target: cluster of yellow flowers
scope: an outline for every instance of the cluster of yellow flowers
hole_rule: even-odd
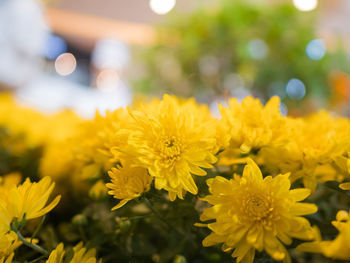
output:
[[[48,205],[47,202],[55,186],[50,177],[45,177],[37,183],[32,183],[28,178],[20,185],[21,176],[18,174],[10,174],[5,176],[1,177],[0,192],[0,262],[5,263],[11,263],[14,256],[14,251],[20,246],[24,244],[45,255],[49,253],[36,244],[37,240],[32,238],[27,238],[23,237],[20,231],[26,224],[30,220],[41,217],[49,212],[59,203],[61,196],[56,196]],[[95,253],[94,249],[87,251],[80,242],[74,249],[74,255],[70,262],[71,263],[85,262],[96,263]],[[60,244],[49,256],[47,263],[62,263],[64,254],[63,244]]]
[[[69,110],[63,111],[56,114],[46,115],[23,105],[19,105],[13,97],[9,94],[2,94],[0,97],[0,127],[6,127],[13,136],[20,135],[25,135],[25,142],[21,145],[28,148],[40,146],[44,144],[50,144],[62,141],[72,135],[79,126],[82,121],[76,114]]]
[[[69,263],[97,263],[102,263],[102,259],[98,260],[96,258],[96,250],[94,249],[86,250],[88,249],[84,248],[82,242],[81,242],[73,248],[74,253],[72,258],[70,259]],[[65,251],[64,252],[64,247],[62,243],[60,243],[55,250],[52,251],[46,263],[61,263],[66,262],[68,261],[64,261]]]
[[[292,238],[312,241],[298,246],[299,251],[321,253],[327,257],[341,259],[350,259],[350,215],[344,211],[339,211],[333,224],[339,231],[339,235],[332,241],[323,240],[316,227],[312,227],[306,216],[318,212],[317,204],[301,202],[316,191],[318,185],[328,181],[343,182],[341,189],[349,189],[350,171],[350,119],[335,117],[324,111],[302,118],[285,117],[280,114],[278,97],[272,97],[264,107],[258,99],[247,97],[241,103],[232,97],[227,107],[220,106],[220,119],[213,118],[207,106],[197,104],[194,99],[184,100],[166,94],[162,100],[155,99],[148,103],[139,103],[128,109],[119,109],[102,115],[97,112],[94,120],[82,120],[69,111],[49,117],[19,109],[12,104],[15,115],[0,119],[0,125],[26,134],[30,145],[42,145],[44,149],[40,164],[41,181],[33,184],[27,179],[22,185],[13,175],[3,178],[0,194],[0,229],[1,233],[0,248],[1,262],[11,262],[14,250],[26,240],[19,239],[19,225],[30,219],[40,217],[54,208],[60,200],[58,196],[48,206],[46,203],[54,186],[50,178],[58,182],[70,180],[75,191],[89,189],[90,197],[96,199],[108,193],[120,201],[112,209],[119,209],[132,199],[136,199],[151,189],[166,190],[169,201],[184,199],[187,192],[198,195],[197,176],[208,176],[209,195],[199,199],[212,205],[203,210],[197,226],[207,227],[212,231],[203,241],[204,247],[223,243],[222,250],[226,252],[233,250],[232,255],[238,262],[253,263],[256,251],[265,251],[276,261],[292,262],[286,247],[292,244]],[[74,256],[70,262],[96,262],[95,250],[86,251],[80,242],[74,249]],[[62,243],[50,255],[47,262],[62,262],[65,253]],[[29,121],[38,120],[29,125],[14,120],[25,111]],[[222,170],[227,171],[230,177],[218,173]]]

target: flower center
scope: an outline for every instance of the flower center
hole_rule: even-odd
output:
[[[181,152],[182,144],[180,139],[174,136],[164,136],[160,141],[160,154],[161,160],[163,165],[167,167],[171,165],[176,161],[180,159],[181,156]]]
[[[170,140],[165,142],[165,146],[167,147],[171,147],[174,146],[174,142],[176,142],[172,139],[170,139]]]
[[[266,222],[266,220],[270,220],[273,216],[273,201],[271,197],[272,196],[268,196],[252,193],[251,193],[247,195],[242,203],[241,211],[244,216],[250,220],[264,222]]]

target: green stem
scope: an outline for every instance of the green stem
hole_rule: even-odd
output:
[[[29,263],[33,263],[38,262],[43,259],[47,257],[48,256],[43,255],[41,256],[40,257],[29,262]]]
[[[42,254],[47,257],[49,255],[48,251],[47,251],[38,245],[37,245],[34,243],[28,241],[23,237],[19,231],[16,231],[16,233],[20,241],[25,245]]]
[[[147,197],[143,197],[143,198],[145,202],[147,207],[163,222],[170,228],[168,229],[172,229],[174,230],[179,234],[183,236],[187,239],[193,241],[191,237],[187,234],[180,230],[176,227],[171,224],[155,209],[154,208],[151,203]]]
[[[42,219],[38,226],[32,235],[30,241],[31,244],[33,239],[34,239],[41,228],[43,224],[45,219],[45,214],[42,218]]]
[[[128,220],[136,220],[150,217],[153,215],[151,214],[145,214],[147,215],[136,216],[128,218]]]
[[[154,208],[151,203],[147,197],[144,197],[144,201],[145,201],[147,207],[162,221],[171,229],[173,228],[169,222],[156,210]],[[176,228],[175,230],[178,232],[178,231]]]

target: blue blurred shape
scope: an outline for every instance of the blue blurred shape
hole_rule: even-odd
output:
[[[260,60],[264,59],[268,54],[269,51],[268,47],[264,41],[260,39],[252,39],[248,44],[248,51],[250,55],[253,59]]]
[[[60,37],[53,34],[49,34],[47,39],[45,49],[43,53],[43,55],[47,58],[51,60],[55,60],[59,55],[66,52],[67,50],[67,45],[65,41]]]
[[[314,39],[309,42],[306,48],[306,53],[309,58],[313,60],[321,60],[324,56],[326,53],[326,47],[324,43],[321,39]]]
[[[306,92],[305,86],[303,82],[301,80],[294,78],[293,78],[289,80],[286,86],[286,92],[289,98],[290,97],[292,99],[296,99],[300,100],[301,99],[305,96]]]

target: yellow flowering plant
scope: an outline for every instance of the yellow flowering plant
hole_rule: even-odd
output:
[[[155,180],[155,186],[158,190],[163,189],[167,190],[171,201],[175,201],[176,197],[183,199],[186,192],[197,194],[198,190],[193,177],[194,175],[201,176],[205,176],[207,172],[200,168],[211,168],[216,159],[212,151],[215,144],[214,132],[208,128],[211,120],[206,118],[207,112],[202,110],[191,101],[182,102],[173,97],[165,95],[163,101],[155,101],[148,106],[140,106],[139,110],[129,111],[133,121],[130,125],[129,131],[128,145],[124,148],[120,148],[120,151],[126,154],[121,158],[132,159],[141,167],[147,168],[149,173]]]
[[[349,228],[350,186],[350,120],[324,111],[300,118],[286,117],[279,112],[280,100],[274,96],[265,105],[255,98],[248,97],[240,101],[234,98],[229,99],[227,106],[220,106],[220,118],[214,118],[207,105],[198,104],[195,100],[166,95],[162,99],[142,100],[125,109],[97,113],[92,120],[82,119],[69,110],[49,115],[19,105],[8,95],[3,95],[0,101],[0,146],[0,263],[23,262],[57,263],[168,262],[245,262],[332,262],[336,260],[349,260]]]
[[[111,179],[111,183],[106,184],[106,186],[111,189],[108,193],[116,198],[121,200],[117,205],[112,208],[112,210],[118,209],[124,205],[129,201],[138,197],[145,192],[149,191],[152,181],[152,177],[150,176],[145,168],[133,167],[129,164],[124,164],[123,166],[116,168],[112,168],[108,173]]]
[[[265,147],[272,147],[284,143],[287,139],[287,135],[285,132],[286,120],[281,114],[279,110],[280,101],[278,97],[273,97],[264,107],[261,103],[259,99],[255,99],[251,97],[247,97],[240,103],[237,99],[233,98],[229,100],[229,106],[227,107],[220,105],[220,111],[222,118],[219,123],[226,131],[226,133],[229,137],[229,144],[221,154],[220,157],[220,163],[227,165],[234,163],[241,155],[250,155]]]
[[[264,178],[259,168],[252,159],[247,159],[247,164],[244,169],[242,177],[234,174],[234,179],[228,180],[221,176],[206,180],[211,194],[201,199],[213,205],[212,207],[205,209],[200,218],[203,221],[214,219],[216,221],[205,225],[213,232],[203,240],[203,246],[211,246],[219,243],[223,243],[222,250],[226,252],[234,249],[232,256],[237,258],[237,262],[241,262],[252,263],[255,255],[255,250],[261,251],[265,250],[274,259],[278,261],[291,262],[291,260],[286,249],[283,244],[290,245],[292,242],[292,237],[302,239],[312,239],[313,235],[311,227],[308,221],[301,216],[315,213],[317,210],[317,205],[298,202],[310,195],[310,190],[303,188],[299,188],[290,190],[291,184],[289,178],[289,174],[281,174],[274,177],[268,176]]]
[[[96,259],[96,250],[94,249],[90,249],[88,250],[84,247],[82,241],[73,248],[73,256],[70,261],[64,260],[64,257],[66,253],[64,250],[64,245],[61,243],[57,246],[55,250],[52,251],[49,257],[46,261],[46,263],[61,263],[65,262],[74,263],[80,263],[84,262],[89,263],[97,263],[97,262],[101,263],[102,261]]]

